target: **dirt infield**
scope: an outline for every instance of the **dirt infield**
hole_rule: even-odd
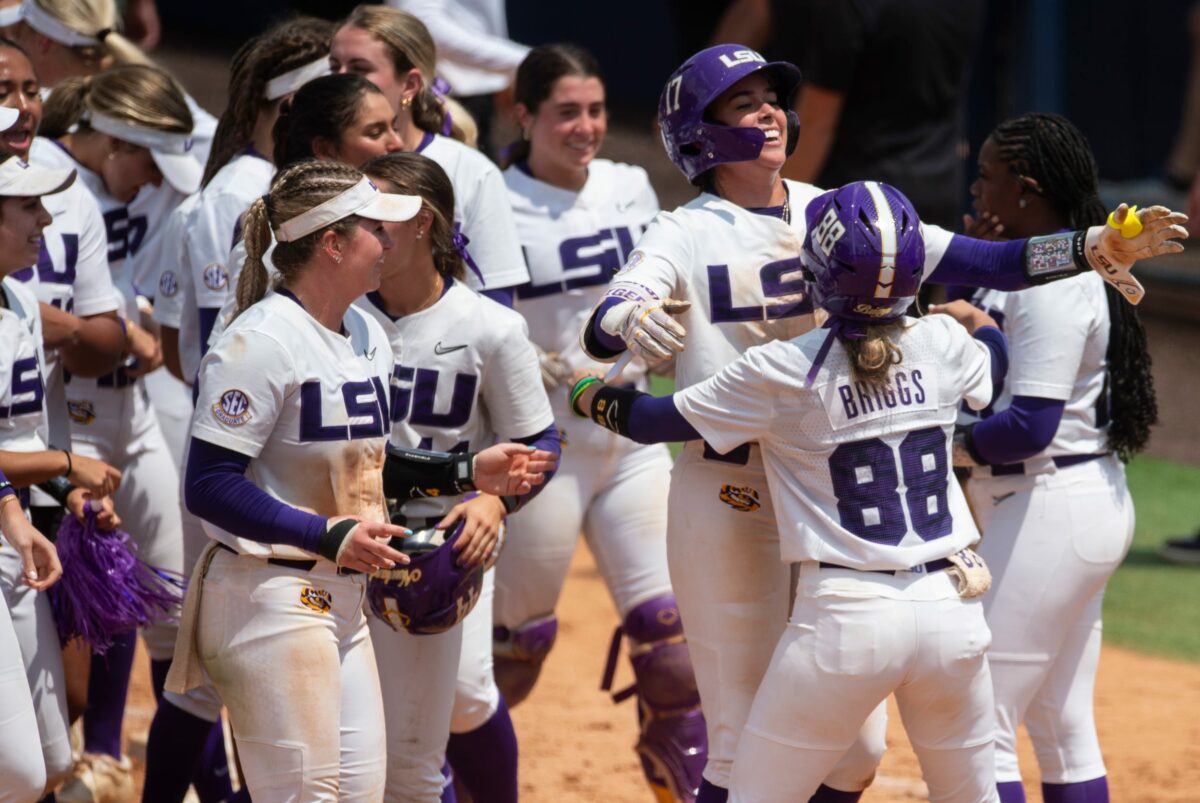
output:
[[[531,698],[513,712],[521,743],[520,792],[525,803],[650,803],[653,799],[645,787],[633,750],[636,712],[632,700],[615,707],[598,688],[608,645],[617,618],[589,553],[581,542],[559,610],[561,622],[558,643]],[[1097,688],[1097,717],[1114,801],[1129,803],[1180,803],[1197,800],[1200,784],[1200,700],[1200,666],[1156,659],[1114,648],[1105,648]],[[889,730],[889,751],[873,787],[864,796],[863,803],[894,803],[926,799],[917,764],[893,707]],[[153,708],[146,672],[148,663],[141,653],[126,724],[140,779],[145,733]],[[1024,741],[1022,757],[1030,803],[1041,802],[1032,750]],[[632,677],[624,662],[617,683],[627,683]]]

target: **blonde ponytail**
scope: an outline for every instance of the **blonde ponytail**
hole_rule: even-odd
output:
[[[236,290],[237,307],[234,317],[239,315],[263,297],[268,289],[269,277],[264,261],[264,256],[271,243],[272,237],[266,202],[263,198],[257,198],[243,215],[243,228],[246,257],[241,269]]]
[[[140,48],[117,30],[120,23],[117,6],[113,0],[31,0],[43,12],[77,34],[99,40],[99,44],[73,45],[71,49],[96,71],[122,64],[150,65],[151,61]]]
[[[903,319],[884,324],[865,326],[865,336],[861,339],[848,339],[843,341],[849,355],[854,378],[874,387],[883,386],[888,380],[892,366],[900,364],[903,358],[902,350],[896,345],[895,340],[906,326]]]
[[[45,104],[41,132],[44,136],[57,137],[64,135],[76,124],[86,127],[85,112],[97,112],[126,122],[133,126],[175,133],[191,133],[194,124],[183,90],[168,74],[157,68],[143,65],[122,65],[92,76],[68,78],[58,84]]]

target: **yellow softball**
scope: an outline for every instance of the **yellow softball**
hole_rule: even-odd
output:
[[[1115,212],[1110,212],[1107,221],[1107,225],[1120,231],[1122,237],[1126,239],[1130,239],[1135,237],[1142,232],[1144,226],[1136,214],[1137,206],[1131,206],[1128,211],[1123,223],[1119,224],[1114,219]]]

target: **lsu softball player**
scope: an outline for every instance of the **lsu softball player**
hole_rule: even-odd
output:
[[[0,297],[0,445],[4,472],[20,487],[39,484],[59,502],[79,515],[90,490],[99,498],[117,489],[121,474],[106,464],[62,449],[48,449],[43,377],[45,372],[38,302],[31,289],[10,274],[37,261],[42,233],[51,220],[39,197],[63,190],[76,178],[70,170],[49,170],[31,166],[9,153],[0,158]],[[62,781],[72,766],[63,669],[56,628],[48,600],[36,586],[23,582],[22,556],[12,550],[0,550],[0,587],[5,597],[5,608],[14,629],[34,707],[44,778],[51,787]],[[21,738],[30,739],[35,732],[25,732]],[[4,108],[5,116],[12,117],[12,110]]]
[[[35,148],[30,157],[47,166],[75,169],[100,206],[107,224],[109,268],[128,305],[133,295],[126,260],[141,229],[121,228],[115,221],[128,219],[128,205],[142,186],[161,179],[185,181],[199,169],[185,150],[192,120],[182,93],[170,77],[153,67],[119,66],[87,79],[73,78],[60,83],[45,105],[43,129],[59,138],[40,152]],[[133,350],[139,362],[95,380],[72,376],[67,386],[68,405],[71,409],[75,447],[122,469],[126,479],[114,500],[139,548],[139,557],[150,565],[177,574],[183,570],[178,471],[139,377],[162,361],[157,339],[126,318],[128,328],[148,343]],[[85,752],[120,760],[121,726],[135,642],[132,632],[102,659],[93,659],[84,729]],[[160,690],[173,652],[177,624],[166,616],[144,630],[155,690]],[[87,783],[85,761],[79,783]],[[135,312],[127,305],[125,315]]]
[[[179,379],[192,383],[220,310],[231,294],[226,263],[235,241],[240,239],[240,218],[253,200],[268,191],[275,170],[273,128],[282,104],[310,79],[328,73],[328,46],[333,24],[310,17],[299,17],[280,24],[245,43],[232,58],[227,106],[215,134],[199,197],[171,214],[181,257],[163,270],[155,297],[154,318],[161,326],[165,364]]]
[[[38,722],[21,652],[6,600],[0,606],[0,724],[0,773],[5,779],[0,798],[5,803],[21,803],[40,799],[47,788],[47,770],[39,744],[28,736],[38,731]],[[8,544],[22,556],[22,580],[35,591],[44,591],[61,577],[62,569],[53,544],[31,525],[21,508],[16,489],[0,471],[0,530]]]
[[[820,190],[779,177],[797,121],[782,110],[800,78],[794,65],[767,62],[754,51],[739,45],[722,45],[699,52],[671,76],[660,99],[659,118],[668,155],[702,192],[693,202],[655,218],[582,332],[584,348],[595,359],[612,361],[626,349],[656,362],[676,355],[676,387],[684,388],[708,378],[751,345],[794,337],[813,328],[812,308],[800,272],[800,248],[807,227],[801,210]],[[668,558],[708,727],[709,756],[699,801],[723,800],[737,739],[786,620],[790,585],[786,566],[779,564],[772,507],[758,447],[752,443],[722,455],[702,443],[688,444],[673,470],[668,522]],[[1134,297],[1142,290],[1128,270],[1136,260],[1180,249],[1179,215],[1162,210],[1140,235],[1129,240],[1101,227],[1028,241],[988,243],[924,226],[926,280],[1015,290],[1106,266],[1106,277]],[[856,793],[867,786],[884,746],[883,707],[830,781],[830,789]],[[662,308],[677,298],[692,304],[675,319]],[[697,547],[721,560],[694,561]]]
[[[470,265],[466,284],[511,307],[513,287],[529,281],[529,274],[522,256],[502,176],[486,156],[464,143],[447,110],[456,107],[435,78],[436,49],[428,30],[416,17],[400,10],[376,5],[359,5],[337,29],[331,42],[330,65],[334,73],[348,72],[361,75],[380,87],[391,103],[396,115],[396,127],[404,150],[419,152],[442,165],[454,186],[455,222],[468,240],[475,265]]]
[[[479,449],[502,438],[529,444],[557,455],[560,447],[549,402],[541,388],[539,363],[522,317],[466,286],[461,241],[453,226],[453,187],[441,166],[420,154],[396,153],[368,161],[362,169],[388,190],[422,198],[422,209],[411,221],[387,226],[397,246],[385,256],[380,287],[355,303],[385,330],[398,358],[392,379],[391,442],[397,446],[457,453]],[[385,799],[399,801],[440,800],[443,787],[442,765],[450,732],[450,761],[456,776],[477,803],[517,800],[517,748],[512,723],[492,674],[492,575],[488,571],[479,601],[460,626],[438,635],[412,635],[371,616],[370,625],[379,671],[427,678],[419,694],[400,684],[383,689],[388,738],[388,781]],[[504,519],[522,500],[482,494],[466,500],[456,495],[410,500],[401,505],[394,520],[414,529],[466,520],[457,544],[462,564],[479,564],[496,552]]]
[[[990,403],[1007,365],[1006,341],[989,317],[960,301],[965,328],[949,317],[906,318],[903,313],[915,300],[927,262],[920,221],[906,197],[890,186],[863,181],[820,195],[808,205],[802,264],[809,298],[829,316],[824,328],[751,348],[714,375],[670,397],[656,398],[585,379],[571,392],[576,410],[615,431],[646,441],[702,438],[721,454],[750,441],[759,443],[777,515],[783,561],[799,565],[795,604],[750,712],[733,765],[731,801],[796,801],[814,794],[879,704],[894,692],[933,801],[994,802],[992,690],[985,653],[990,638],[978,597],[989,587],[988,571],[969,547],[980,539],[950,465],[951,440],[960,401],[977,410]],[[692,517],[693,533],[702,529],[701,520]]]
[[[557,633],[554,612],[580,531],[584,532],[614,601],[633,661],[639,694],[642,732],[637,748],[649,781],[660,794],[679,801],[694,796],[705,761],[705,729],[667,568],[665,502],[671,459],[664,445],[637,445],[576,421],[568,412],[568,377],[581,370],[601,375],[607,368],[581,352],[576,334],[659,207],[644,169],[597,158],[606,130],[605,88],[597,62],[589,53],[569,44],[534,47],[516,72],[515,95],[523,135],[504,174],[532,280],[516,289],[516,308],[525,318],[542,359],[558,428],[569,435],[570,447],[554,484],[507,522],[506,548],[496,567],[496,663],[498,680],[510,705],[521,701],[531,690]],[[640,369],[626,372],[625,379],[646,388]]]
[[[1101,604],[1106,583],[1127,553],[1133,533],[1134,511],[1122,464],[1145,446],[1157,413],[1144,332],[1133,308],[1092,274],[1018,293],[980,291],[972,301],[998,321],[1010,339],[1010,368],[1001,396],[967,431],[977,465],[967,486],[985,538],[979,551],[995,572],[996,582],[983,603],[994,640],[989,654],[997,709],[996,775],[1003,803],[1024,803],[1016,750],[1016,730],[1023,721],[1032,739],[1047,803],[1108,801],[1107,782],[1092,711],[1093,688],[1101,647]],[[982,146],[972,195],[981,226],[1001,226],[1004,237],[1034,236],[1103,223],[1106,216],[1097,196],[1098,169],[1086,139],[1068,120],[1053,114],[1029,114],[1001,123]]]
[[[215,539],[194,571],[170,687],[179,693],[198,681],[201,665],[216,685],[228,710],[250,792],[258,800],[379,800],[383,795],[385,742],[379,682],[363,609],[365,573],[406,563],[406,556],[376,539],[404,535],[404,528],[386,523],[382,480],[393,363],[389,343],[378,323],[350,305],[354,299],[379,286],[381,258],[392,244],[381,222],[411,220],[421,208],[420,198],[382,194],[357,170],[332,162],[307,161],[282,170],[269,194],[253,203],[244,221],[248,260],[237,289],[242,311],[203,361],[189,453],[187,502]],[[527,492],[553,464],[552,455],[504,443],[480,453],[446,461],[455,476],[470,483],[471,465],[480,488],[498,493]],[[265,295],[269,277],[261,258],[274,235],[278,291]],[[268,668],[294,665],[303,669],[264,680]]]

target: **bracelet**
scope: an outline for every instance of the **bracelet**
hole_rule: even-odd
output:
[[[6,494],[2,497],[0,497],[0,510],[2,510],[7,506],[9,502],[18,500],[18,496],[15,493],[11,494]]]
[[[602,379],[592,376],[584,378],[577,382],[570,392],[569,403],[571,409],[575,416],[582,418],[588,418],[590,414],[580,411],[576,405],[577,400],[588,387],[594,384],[602,383]]]
[[[6,480],[0,483],[0,510],[6,505],[10,499],[14,500],[18,498],[16,490],[11,482]]]
[[[59,476],[68,477],[73,473],[73,462],[71,453],[67,450],[63,449],[62,451],[66,457],[68,465],[66,471]]]

